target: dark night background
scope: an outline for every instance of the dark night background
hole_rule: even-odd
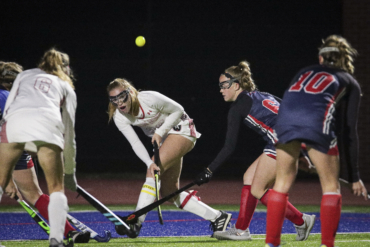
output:
[[[154,1],[149,0],[121,1],[51,1],[8,1],[0,3],[2,10],[0,28],[0,60],[19,62],[25,69],[34,68],[45,51],[53,46],[69,54],[77,80],[75,84],[78,101],[76,121],[77,149],[77,174],[113,172],[117,173],[136,172],[145,172],[146,167],[136,156],[128,143],[112,121],[109,125],[106,111],[108,102],[105,89],[109,82],[118,77],[124,77],[132,81],[137,89],[158,91],[180,103],[194,120],[198,131],[202,134],[195,147],[184,159],[183,176],[197,173],[211,162],[223,145],[226,127],[226,120],[229,103],[224,102],[218,89],[218,77],[228,66],[237,65],[242,59],[250,62],[254,80],[261,91],[267,91],[280,97],[293,76],[300,68],[317,62],[317,49],[322,39],[331,34],[342,34],[342,1],[324,0],[298,1],[274,1],[270,0],[250,1],[208,1],[200,0],[176,1],[172,0]],[[227,175],[240,177],[250,163],[261,154],[264,145],[257,135],[245,127],[235,154],[215,176]],[[146,45],[140,48],[135,45],[135,38],[140,35],[146,38]],[[150,151],[150,140],[137,131],[146,146]]]

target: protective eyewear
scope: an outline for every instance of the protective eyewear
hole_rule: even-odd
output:
[[[6,75],[10,75],[15,77],[20,73],[8,70],[5,69],[2,73],[2,75],[1,73],[2,77],[5,77]]]
[[[239,83],[238,78],[235,78],[225,81],[219,83],[220,90],[221,89],[229,89],[234,82]]]
[[[129,91],[130,93],[129,89],[123,91],[122,92],[115,96],[109,96],[109,99],[112,104],[117,106],[119,103],[123,103],[127,102],[129,95]]]

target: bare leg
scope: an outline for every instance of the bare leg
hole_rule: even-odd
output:
[[[24,144],[16,143],[0,143],[0,188],[2,188],[5,192],[5,189],[9,182],[12,176],[12,172],[16,164],[22,153],[24,148]],[[1,196],[0,199],[1,201]]]
[[[48,187],[48,189],[50,196],[54,192],[64,192],[63,178],[64,170],[63,162],[62,157],[62,150],[58,146],[51,144],[45,144],[39,148],[38,153],[38,158],[41,166],[44,172]]]
[[[19,170],[14,170],[13,172],[13,176],[15,183],[16,183],[19,190],[25,199],[27,201],[33,205],[35,205],[36,202],[43,193],[42,192],[39,186],[39,185],[34,167],[33,167],[29,169]]]
[[[257,167],[259,161],[261,156],[259,156],[248,168],[246,172],[244,173],[243,180],[243,184],[246,185],[251,185],[253,181]]]
[[[160,165],[161,173],[160,177],[161,181],[161,191],[163,197],[173,192],[179,188],[179,179],[181,174],[182,166],[183,156],[190,151],[191,151],[194,145],[191,141],[182,136],[173,134],[168,136],[162,145],[159,150],[161,163]]]
[[[300,142],[295,141],[285,144],[279,144],[277,147],[277,154],[276,181],[274,186],[274,190],[281,193],[288,193],[291,187],[294,182],[297,172],[298,167],[297,166],[297,160],[299,156],[300,150]]]
[[[38,148],[38,157],[42,168],[44,172],[46,179],[50,196],[50,200],[49,204],[48,209],[50,228],[50,232],[49,239],[54,239],[58,242],[63,240],[64,227],[65,229],[66,215],[68,210],[67,199],[64,194],[64,190],[63,177],[64,170],[62,156],[62,150],[58,146],[51,144],[44,144]]]
[[[308,153],[310,158],[315,165],[317,172],[319,176],[323,194],[332,192],[333,193],[340,193],[339,174],[339,157],[334,155],[328,155],[318,151],[312,148],[308,148]]]
[[[258,159],[258,163],[254,178],[253,179],[251,192],[255,197],[260,199],[264,194],[268,188],[270,188],[273,184],[275,180],[276,172],[276,160],[270,157],[263,153]]]

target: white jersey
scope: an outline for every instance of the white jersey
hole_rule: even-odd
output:
[[[18,143],[26,143],[25,149],[36,152],[36,147],[33,141],[40,141],[57,145],[64,151],[65,165],[65,172],[69,174],[73,173],[75,166],[76,149],[74,125],[75,124],[76,100],[76,94],[68,82],[62,80],[56,76],[47,73],[38,68],[25,71],[19,74],[14,82],[13,86],[6,103],[3,117],[5,121],[3,125],[1,142]]]
[[[192,138],[196,139],[200,137],[200,133],[197,132],[194,125],[193,120],[188,117],[181,105],[160,93],[152,91],[143,91],[138,93],[138,98],[140,105],[139,114],[135,117],[131,115],[122,113],[117,109],[114,114],[114,121],[117,127],[123,134],[129,142],[137,156],[149,167],[153,163],[146,149],[138,137],[132,126],[137,126],[141,128],[148,137],[152,137],[155,133],[161,136],[163,142],[168,135],[169,134],[178,134],[188,138],[188,139]]]

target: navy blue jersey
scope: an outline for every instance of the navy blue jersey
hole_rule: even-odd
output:
[[[275,144],[275,140],[273,136],[273,129],[275,125],[280,104],[275,97],[270,94],[263,92],[256,91],[250,92],[243,91],[241,94],[244,94],[248,96],[252,99],[253,103],[251,108],[247,116],[244,116],[244,124],[245,124],[252,129],[262,136],[262,138],[270,144]]]
[[[358,161],[357,155],[358,145],[358,138],[356,129],[359,103],[360,99],[360,88],[356,80],[349,74],[345,71],[320,65],[315,65],[303,69],[294,77],[288,89],[285,91],[275,129],[279,143],[286,143],[295,140],[299,140],[320,151],[328,154],[337,155],[338,151],[337,144],[339,134],[340,140],[347,140],[348,143],[338,144],[343,147],[343,152],[347,153],[348,161],[354,173],[351,174],[352,180],[359,181],[357,165]]]
[[[228,114],[228,124],[225,142],[224,146],[215,159],[208,167],[211,171],[215,171],[235,150],[239,134],[239,130],[242,123],[243,123],[261,135],[261,136],[267,143],[267,154],[268,156],[270,151],[275,152],[274,148],[271,148],[275,142],[272,134],[280,104],[277,98],[267,93],[256,91],[252,92],[242,91],[232,104]]]
[[[4,110],[6,102],[7,99],[9,95],[9,91],[5,90],[5,88],[3,88],[0,84],[0,119],[2,119],[2,117]]]

